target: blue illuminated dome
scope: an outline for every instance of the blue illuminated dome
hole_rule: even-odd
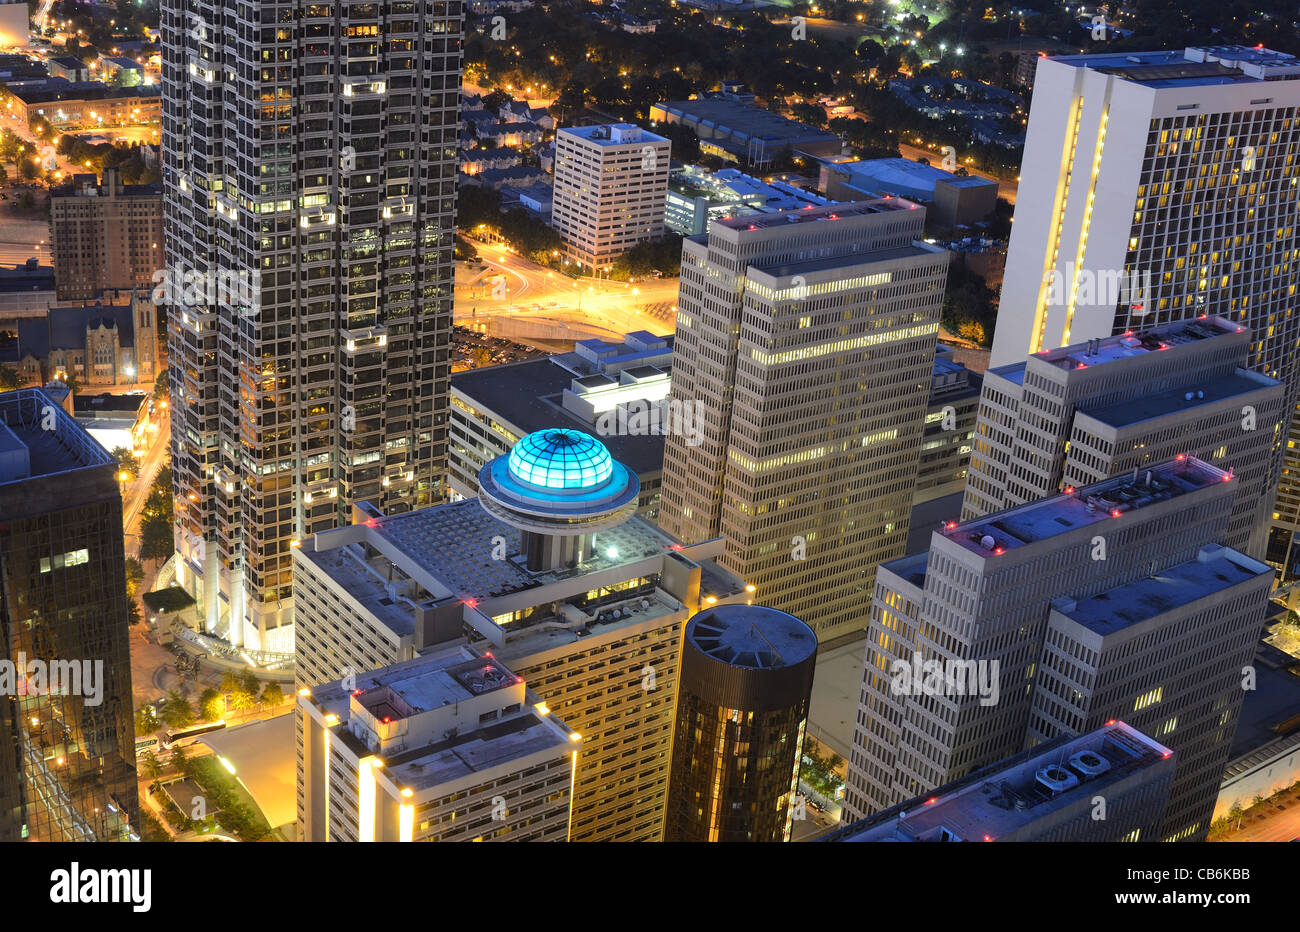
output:
[[[606,483],[614,473],[614,462],[605,445],[592,436],[570,429],[555,428],[535,432],[524,437],[513,447],[508,458],[508,470],[511,476],[520,482],[536,488],[549,490],[590,489]]]

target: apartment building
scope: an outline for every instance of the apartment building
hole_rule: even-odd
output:
[[[94,175],[74,175],[71,184],[50,191],[50,232],[57,296],[61,300],[86,300],[98,298],[105,290],[142,289],[151,292],[155,285],[154,274],[164,266],[162,186],[156,185],[124,185],[119,168],[104,168],[102,182],[97,183]]]
[[[629,123],[561,128],[556,135],[552,223],[565,242],[567,256],[584,268],[596,272],[607,270],[618,257],[642,241],[663,236],[671,146],[668,140]]]

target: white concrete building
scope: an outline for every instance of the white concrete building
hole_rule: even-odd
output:
[[[631,124],[604,124],[591,126],[563,128],[556,133],[556,143],[552,224],[563,238],[569,258],[590,272],[607,270],[616,258],[642,241],[663,236],[671,146],[671,141]]]

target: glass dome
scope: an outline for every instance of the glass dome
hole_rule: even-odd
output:
[[[529,434],[516,443],[508,456],[508,468],[510,475],[520,482],[539,488],[551,490],[570,490],[595,488],[609,480],[613,472],[613,460],[604,444],[588,434],[568,429],[548,429]]]

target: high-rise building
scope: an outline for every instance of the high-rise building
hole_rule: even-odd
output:
[[[556,138],[552,224],[566,243],[566,254],[580,265],[598,272],[608,269],[614,260],[640,242],[663,235],[671,150],[671,141],[630,124],[619,123],[559,129]]]
[[[1118,720],[1078,736],[1064,735],[843,828],[818,841],[835,842],[1129,842],[1157,840],[1176,766],[1181,764],[1173,751]]]
[[[940,344],[936,346],[929,401],[925,416],[925,424],[913,498],[914,505],[962,492],[966,485],[980,400],[982,376],[954,360],[952,350]]]
[[[1136,722],[1208,775],[1208,785],[1193,788],[1213,800],[1243,696],[1239,677],[1262,624],[1271,570],[1234,550],[1212,547],[1227,531],[1239,485],[1231,475],[1193,457],[1181,456],[1129,476],[1114,478],[962,523],[951,522],[932,534],[929,549],[879,567],[844,806],[855,818],[881,811],[1065,731],[1084,731],[1101,725],[1094,718],[1119,717]],[[1081,615],[1072,628],[1057,616]]]
[[[708,608],[691,618],[684,631],[664,840],[671,842],[777,842],[790,840],[798,790],[798,780],[818,643],[815,633],[796,617],[764,606],[732,604]]]
[[[50,220],[51,250],[59,300],[93,299],[110,289],[153,289],[155,272],[164,266],[162,188],[158,185],[125,185],[119,168],[104,168],[100,184],[93,174],[74,175],[70,184],[50,191]]]
[[[931,381],[949,254],[922,241],[925,210],[905,200],[884,199],[713,222],[708,236],[684,240],[671,398],[696,410],[698,437],[670,434],[666,442],[659,524],[685,541],[725,537],[723,565],[759,588],[764,603],[802,618],[824,640],[862,631],[876,564],[904,553]]]
[[[462,841],[565,841],[568,837],[573,778],[582,741],[527,690],[525,682],[496,660],[462,648],[300,691],[298,704],[305,732],[302,785],[303,841],[445,842]]]
[[[0,634],[0,841],[138,841],[138,812],[122,510],[116,460],[78,425],[72,416],[39,388],[0,392]]]
[[[1264,556],[1270,512],[1270,468],[1282,440],[1289,406],[1282,383],[1244,368],[1253,336],[1247,330],[1222,318],[1209,317],[1096,340],[1031,355],[1028,360],[986,372],[962,515],[967,520],[1152,465],[1185,453],[1232,471],[1240,489],[1223,543],[1258,557]]]
[[[1295,307],[1295,282],[1300,273],[1300,226],[1290,221],[1300,169],[1293,156],[1300,143],[1300,59],[1266,49],[1231,46],[1139,53],[1123,52],[1042,59],[1038,62],[1014,228],[1011,237],[990,366],[1018,363],[1029,354],[1202,315],[1220,316],[1249,328],[1253,339],[1246,367],[1286,383],[1288,407],[1300,396],[1300,316]],[[1289,413],[1291,444],[1281,445],[1272,462],[1270,486],[1277,485],[1271,560],[1289,569],[1300,557],[1290,540],[1300,527],[1300,420]]]
[[[177,506],[177,580],[197,597],[205,629],[251,651],[292,651],[291,541],[348,519],[351,503],[368,499],[395,513],[443,500],[452,320],[453,234],[463,13],[459,1],[382,0],[347,8],[296,0],[275,6],[202,0],[162,0],[163,163],[172,392],[172,465]]]
[[[1179,757],[1159,838],[1172,841],[1206,836],[1244,698],[1243,677],[1257,647],[1274,574],[1268,566],[1217,544],[1207,544],[1190,560],[1164,567],[1145,577],[1081,599],[1067,597],[1053,601],[1034,687],[1028,734],[1030,745],[1059,735],[1085,732],[1119,716],[1172,748]]]
[[[523,437],[508,454],[487,463],[477,479],[483,497],[387,516],[364,504],[356,507],[357,523],[308,537],[294,552],[297,621],[296,668],[299,686],[309,687],[461,644],[488,653],[522,677],[556,715],[582,736],[583,749],[575,782],[572,840],[658,840],[662,839],[682,631],[688,618],[702,608],[752,599],[752,588],[713,563],[723,542],[683,543],[633,514],[638,496],[636,476],[593,437],[571,430],[543,430]]]

